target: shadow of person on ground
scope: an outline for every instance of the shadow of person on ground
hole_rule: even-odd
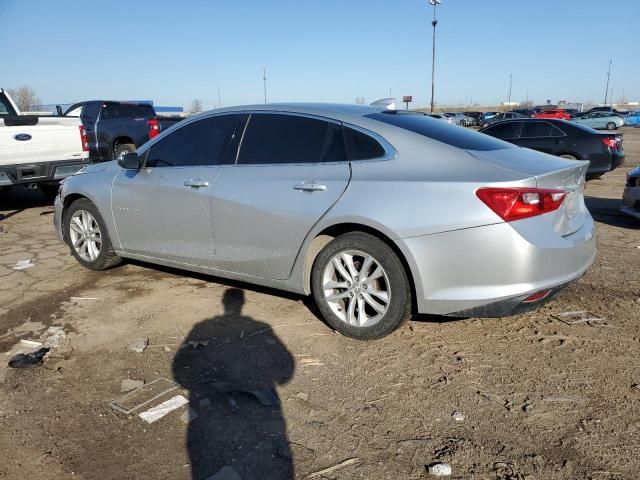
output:
[[[257,478],[272,479],[293,479],[293,466],[286,430],[286,423],[281,410],[280,402],[274,387],[288,382],[292,377],[295,366],[293,357],[268,325],[241,314],[245,302],[243,290],[229,287],[223,295],[224,314],[200,322],[190,332],[185,342],[188,346],[179,350],[173,361],[173,374],[176,381],[189,390],[191,405],[199,416],[188,424],[187,445],[194,480],[204,480],[214,475],[224,467],[231,467],[244,480]]]

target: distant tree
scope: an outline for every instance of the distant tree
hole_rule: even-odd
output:
[[[18,107],[20,111],[30,111],[34,109],[37,105],[41,103],[40,99],[37,97],[34,89],[27,85],[23,85],[19,87],[14,89],[7,89],[10,95]]]
[[[361,105],[365,104],[365,97],[356,97],[355,99],[355,103],[359,105]]]
[[[201,100],[196,98],[192,101],[189,109],[190,113],[191,113],[195,114],[203,111],[203,107],[202,102]]]

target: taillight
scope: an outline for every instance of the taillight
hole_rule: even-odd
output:
[[[159,123],[157,119],[149,119],[147,122],[149,129],[149,138],[151,139],[159,135],[160,131],[160,127]]]
[[[89,148],[88,141],[85,128],[84,126],[80,125],[79,128],[81,139],[82,146],[82,150],[85,152],[89,152]]]
[[[562,190],[528,188],[481,188],[476,191],[476,195],[490,208],[506,222],[532,217],[557,210],[561,205],[567,193]]]
[[[606,137],[602,139],[602,141],[607,147],[615,149],[617,148],[617,141],[615,137]]]

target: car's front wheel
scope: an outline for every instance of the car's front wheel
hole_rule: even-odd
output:
[[[375,236],[361,232],[351,232],[338,237],[329,243],[318,255],[313,265],[311,282],[313,295],[318,308],[329,325],[342,334],[357,339],[368,340],[380,338],[390,333],[411,317],[412,296],[409,280],[403,264],[391,247]]]
[[[606,129],[609,130],[615,130],[617,127],[615,123],[614,122],[610,122],[606,124]]]
[[[92,270],[104,270],[120,264],[122,260],[115,252],[109,237],[106,226],[98,210],[93,203],[85,198],[74,201],[65,211],[63,219],[63,226],[66,239],[75,258],[85,267]]]

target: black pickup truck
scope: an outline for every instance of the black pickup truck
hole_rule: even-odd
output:
[[[182,119],[181,117],[158,117],[152,105],[147,103],[108,101],[95,100],[76,103],[69,107],[63,115],[68,116],[79,116],[85,129],[91,160],[96,162],[113,160],[127,153],[133,152],[144,143]]]

